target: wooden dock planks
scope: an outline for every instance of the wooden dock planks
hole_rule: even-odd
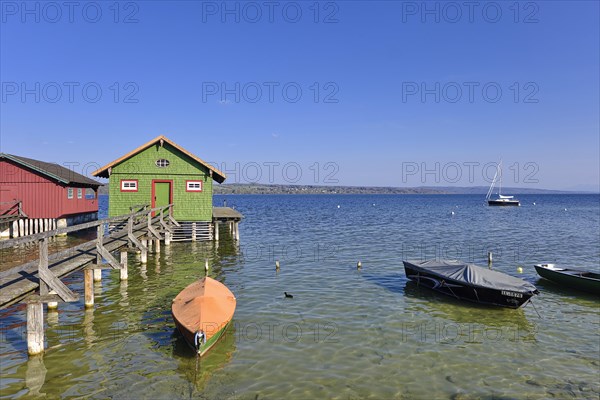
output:
[[[21,300],[39,288],[39,281],[37,273],[39,261],[36,260],[0,273],[0,309],[5,308]],[[88,264],[95,261],[97,257],[96,248],[97,241],[95,239],[69,249],[54,254],[49,257],[48,268],[55,276],[61,278],[82,269]],[[104,238],[104,247],[109,251],[114,251],[128,244],[127,237],[128,233],[126,228],[115,232]],[[141,223],[132,227],[136,239],[147,235],[147,223]],[[158,216],[154,218],[153,222],[158,221]]]

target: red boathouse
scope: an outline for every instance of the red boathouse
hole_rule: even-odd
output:
[[[98,188],[102,184],[57,164],[40,161],[10,154],[0,153],[0,237],[17,237],[81,223],[97,219],[98,207]]]

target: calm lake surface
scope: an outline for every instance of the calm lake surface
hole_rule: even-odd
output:
[[[220,243],[174,243],[143,265],[130,254],[128,282],[120,282],[118,272],[103,271],[103,281],[95,287],[96,303],[93,310],[84,310],[82,272],[65,279],[82,296],[78,303],[60,304],[58,311],[47,314],[47,351],[43,357],[27,358],[24,304],[0,311],[0,398],[165,398],[253,399],[374,398],[378,399],[571,398],[597,399],[600,394],[600,300],[596,297],[566,290],[538,279],[532,264],[550,262],[600,271],[600,195],[521,195],[521,208],[485,207],[482,195],[402,195],[378,196],[354,195],[272,196],[216,196],[215,205],[221,205],[224,198],[246,216],[240,227],[240,245],[233,243],[223,228]],[[406,281],[402,259],[455,258],[487,266],[487,250],[494,253],[493,268],[536,284],[541,293],[530,306],[517,310],[482,307],[452,300]],[[225,283],[238,298],[233,327],[214,349],[199,361],[174,329],[169,306],[177,293],[204,273],[205,260],[209,261],[211,276]],[[284,299],[283,291],[293,293],[294,299]],[[280,260],[280,273],[275,271],[275,261]],[[100,205],[106,213],[106,197]]]

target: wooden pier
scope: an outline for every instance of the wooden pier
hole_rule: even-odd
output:
[[[72,292],[60,279],[79,271],[83,271],[84,279],[84,304],[86,308],[94,305],[93,281],[101,281],[101,270],[106,269],[120,270],[120,280],[128,279],[127,252],[139,252],[141,264],[147,263],[147,255],[153,240],[155,252],[160,252],[160,241],[169,246],[175,237],[181,239],[182,225],[173,218],[173,204],[160,207],[140,206],[141,210],[124,215],[53,230],[23,237],[0,241],[0,250],[30,243],[37,243],[39,250],[38,260],[25,263],[0,272],[0,310],[23,300],[27,304],[27,335],[28,353],[32,355],[42,353],[44,349],[44,331],[43,306],[46,302],[49,308],[56,308],[59,302],[72,302],[80,300],[78,294]],[[187,240],[219,240],[219,224],[226,223],[235,241],[239,241],[238,225],[243,215],[229,207],[217,207],[214,211],[213,221],[210,225],[210,236],[200,236],[194,231],[192,235],[187,236]],[[68,249],[49,254],[49,242],[51,237],[96,228],[96,238]],[[117,252],[121,253],[118,261],[113,254]]]
[[[169,246],[173,227],[179,225],[172,217],[172,205],[144,210],[117,217],[109,218],[18,238],[0,241],[0,250],[37,241],[39,249],[39,259],[9,269],[0,273],[0,310],[20,301],[25,301],[27,305],[27,331],[28,351],[30,355],[44,352],[44,333],[43,304],[47,302],[49,307],[56,307],[60,301],[67,302],[77,301],[80,297],[68,288],[60,279],[80,270],[84,270],[84,286],[85,306],[90,307],[94,305],[93,282],[101,279],[100,270],[105,269],[120,270],[120,279],[127,279],[127,251],[137,251],[141,252],[141,262],[146,264],[149,240],[163,241]],[[96,228],[97,234],[95,239],[62,251],[49,255],[48,250],[49,238],[87,229]],[[111,253],[121,250],[121,256],[119,262]],[[113,231],[108,231],[109,225],[114,225]]]

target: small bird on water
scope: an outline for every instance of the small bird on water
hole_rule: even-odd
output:
[[[293,298],[293,295],[289,293],[285,292],[284,291],[285,298]]]

